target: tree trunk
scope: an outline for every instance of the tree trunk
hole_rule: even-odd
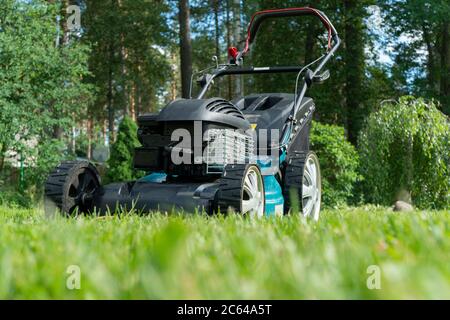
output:
[[[105,147],[107,144],[107,126],[108,126],[106,118],[102,120],[102,130],[103,140]]]
[[[114,57],[114,49],[112,44],[111,43],[109,47],[110,53],[110,59],[108,75],[108,81],[107,104],[108,115],[109,129],[109,141],[111,145],[114,142],[115,138],[115,133],[114,120],[115,120],[113,100],[113,74],[112,65]]]
[[[179,75],[176,69],[177,68],[172,68],[172,80],[170,88],[170,101],[172,101],[176,99],[178,94],[178,86],[177,88],[178,79]],[[171,63],[174,64],[174,65],[178,63],[176,54],[174,53],[172,53],[171,59]]]
[[[213,10],[214,14],[215,32],[215,54],[219,62],[221,61],[220,40],[220,25],[219,21],[220,7],[220,1],[218,0],[212,0]],[[219,85],[218,88],[218,95],[221,96],[221,89]]]
[[[63,42],[63,46],[67,46],[69,43],[69,38],[70,32],[67,24],[68,20],[67,11],[67,7],[70,5],[69,0],[63,0],[64,4],[61,8],[62,12],[61,11],[61,16],[65,18],[62,19],[64,20],[61,24],[57,26],[58,30],[62,24],[62,28],[63,34],[62,33]],[[61,140],[63,136],[64,131],[62,127],[60,125],[56,125],[53,129],[53,138],[56,139]],[[56,42],[56,45],[58,48],[59,44],[59,35],[58,33],[58,38]],[[54,1],[50,1],[50,3],[54,3]]]
[[[143,113],[142,99],[141,86],[138,86],[137,91],[137,100],[136,117]]]
[[[123,86],[123,107],[124,115],[128,115],[130,112],[129,108],[132,108],[129,104],[130,99],[132,94],[129,89],[128,77],[128,73],[127,69],[126,62],[128,58],[128,51],[126,47],[124,45],[124,37],[125,36],[121,35],[120,53],[121,59],[121,78]]]
[[[192,51],[190,31],[190,17],[189,0],[179,0],[179,13],[180,35],[180,65],[181,75],[182,97],[185,98],[190,98],[190,86],[192,71]]]
[[[230,1],[232,0],[226,0],[226,27],[227,31],[226,35],[227,41],[227,50],[231,45],[231,27],[230,8]],[[228,89],[228,93],[227,97],[230,101],[231,100],[232,90],[232,78],[233,77],[229,76],[227,78]]]
[[[5,160],[5,154],[7,150],[7,146],[4,144],[3,143],[0,147],[0,171],[1,173],[4,168]]]
[[[129,104],[131,92],[130,93],[129,86],[128,77],[127,62],[129,54],[128,53],[128,49],[125,43],[125,32],[120,32],[119,40],[120,56],[121,78],[122,88],[123,92],[121,96],[123,97],[122,102],[123,106],[123,111],[124,115],[129,115],[131,106]],[[124,10],[122,0],[118,0],[117,2],[118,8],[119,13]]]
[[[88,117],[87,122],[87,131],[88,143],[87,156],[88,160],[91,160],[92,158],[93,152],[92,148],[93,132],[93,119],[90,117]]]
[[[234,46],[238,48],[240,48],[241,36],[241,5],[240,0],[234,0],[233,7],[233,15],[234,25],[233,34]],[[236,75],[235,77],[234,75],[234,95],[235,97],[241,95],[242,89],[241,77],[240,75]]]
[[[428,56],[427,59],[427,77],[428,85],[430,89],[433,93],[437,91],[435,70],[435,54],[430,35],[429,31],[425,25],[422,25],[422,30],[424,39],[427,49]]]
[[[345,33],[344,40],[345,49],[344,53],[345,59],[345,72],[346,76],[345,83],[345,97],[347,108],[346,117],[348,134],[348,138],[351,143],[356,144],[357,140],[357,136],[362,122],[363,112],[361,105],[363,98],[362,92],[363,88],[362,84],[364,76],[364,54],[363,31],[363,14],[361,8],[362,4],[355,0],[344,0],[345,18],[345,25],[344,29]]]
[[[136,109],[135,105],[136,97],[136,85],[134,82],[131,86],[130,95],[129,111],[129,115],[135,122],[136,118]]]
[[[70,141],[72,155],[76,153],[76,128],[74,124],[73,126],[72,124],[71,132],[71,136]],[[75,125],[76,119],[75,118],[75,113],[73,113],[72,116],[72,120]]]
[[[440,91],[441,103],[443,107],[443,111],[448,115],[450,115],[450,25],[449,21],[444,21],[442,25],[442,37],[440,54],[441,58],[441,68]]]
[[[65,20],[63,24],[63,45],[67,45],[69,43],[70,37],[70,31],[68,26],[68,22],[67,9],[70,5],[70,1],[69,0],[65,0],[64,2],[64,6],[62,8],[63,11],[62,16],[65,17]]]
[[[142,111],[142,80],[141,82],[142,76],[142,72],[141,61],[139,61],[138,69],[138,73],[137,78],[138,78],[137,85],[135,82],[136,90],[136,98],[135,117],[140,115]]]
[[[220,58],[220,33],[219,16],[220,4],[219,0],[213,0],[214,21],[215,23],[215,55],[216,55],[219,60]]]

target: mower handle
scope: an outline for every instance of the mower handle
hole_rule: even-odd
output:
[[[308,15],[317,16],[328,31],[328,44],[327,53],[322,57],[310,64],[311,65],[316,62],[320,62],[314,70],[309,72],[309,77],[314,78],[329,60],[340,45],[341,41],[335,28],[326,15],[322,11],[309,7],[300,7],[295,8],[273,9],[256,12],[251,19],[248,28],[245,46],[242,52],[235,53],[234,59],[238,65],[242,63],[243,57],[247,54],[250,49],[250,46],[256,38],[257,31],[258,31],[262,22],[267,19],[272,18],[279,18]],[[295,117],[299,108],[306,91],[310,84],[305,82],[300,94],[296,98],[292,116]],[[302,69],[299,73],[303,72],[303,69]],[[309,65],[304,67],[306,68],[310,66]]]
[[[280,18],[298,16],[306,15],[310,15],[317,16],[328,31],[328,50],[332,50],[332,39],[335,46],[339,41],[338,35],[335,28],[326,15],[322,11],[309,7],[301,7],[299,8],[295,8],[273,9],[256,12],[252,17],[249,24],[248,28],[246,41],[244,50],[240,54],[240,58],[246,55],[250,49],[250,46],[253,42],[256,37],[257,32],[262,22],[267,19],[272,18]]]

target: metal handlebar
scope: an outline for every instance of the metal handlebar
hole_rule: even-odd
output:
[[[338,35],[335,28],[328,18],[322,11],[309,7],[302,7],[296,8],[275,9],[260,11],[255,13],[252,17],[249,24],[247,33],[247,37],[244,49],[239,56],[242,57],[246,55],[250,49],[250,46],[253,42],[256,37],[257,32],[262,22],[267,19],[272,18],[280,18],[305,15],[310,15],[317,16],[321,21],[328,31],[328,50],[332,50],[332,41],[336,43],[336,39],[338,39]]]

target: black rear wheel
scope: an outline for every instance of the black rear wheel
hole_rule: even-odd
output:
[[[94,198],[101,188],[101,180],[96,167],[87,161],[63,161],[49,176],[45,185],[45,208],[46,214],[51,216],[55,214],[58,209],[65,215],[69,216],[75,213],[89,213],[93,211],[94,207]]]

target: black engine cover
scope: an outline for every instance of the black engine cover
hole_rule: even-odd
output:
[[[193,160],[191,165],[174,165],[170,160],[170,155],[173,146],[178,143],[171,140],[172,134],[176,129],[186,129],[191,135],[192,143],[197,134],[203,136],[206,131],[210,129],[233,129],[245,131],[250,129],[250,124],[239,109],[229,101],[219,98],[213,98],[209,99],[182,99],[176,100],[170,103],[158,114],[145,114],[138,117],[139,130],[138,131],[138,137],[143,147],[135,149],[134,164],[135,168],[154,171],[158,170],[162,170],[169,174],[179,175],[200,176],[205,175],[205,168],[204,164],[195,164]],[[195,147],[192,144],[191,151]]]
[[[138,120],[140,126],[145,126],[149,124],[148,122],[156,121],[157,122],[168,122],[203,121],[217,124],[221,124],[226,127],[245,130],[250,129],[250,124],[245,118],[239,109],[229,101],[219,98],[213,98],[209,99],[181,99],[175,100],[162,109],[162,111],[157,115],[141,115]]]

